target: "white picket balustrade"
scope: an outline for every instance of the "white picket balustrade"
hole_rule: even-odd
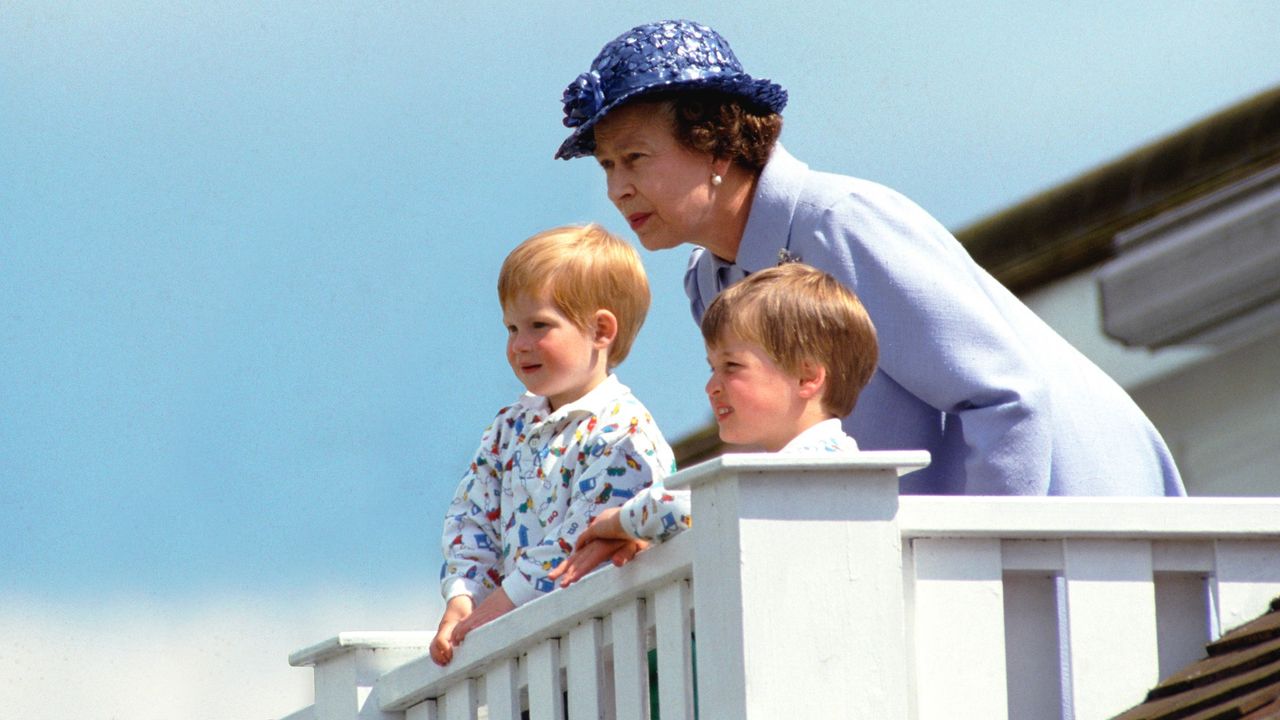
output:
[[[1202,656],[1205,643],[1266,611],[1270,600],[1280,594],[1280,500],[1272,498],[954,498],[903,496],[898,516],[908,584],[913,585],[911,631],[917,719],[953,718],[957,697],[983,703],[972,717],[1025,719],[1108,718],[1139,702],[1159,679]]]
[[[658,708],[664,720],[834,717],[875,719],[1088,720],[1110,717],[1137,703],[1160,678],[1201,656],[1206,642],[1263,612],[1280,591],[1280,498],[1031,498],[904,496],[897,495],[897,476],[926,463],[928,454],[864,452],[846,458],[728,455],[679,473],[668,482],[692,489],[696,527],[620,568],[605,568],[472,632],[445,669],[424,656],[432,633],[348,633],[292,656],[291,662],[316,668],[316,705],[289,718],[316,720],[365,720],[371,718],[516,720],[526,710],[533,719],[648,720],[650,657],[656,657]]]
[[[570,718],[647,718],[650,635],[667,638],[675,653],[689,654],[689,604],[687,598],[691,568],[690,535],[686,534],[645,552],[643,561],[594,573],[567,590],[559,590],[475,630],[457,649],[451,665],[442,669],[424,656],[384,675],[377,683],[377,697],[384,711],[410,711],[425,700],[433,703],[444,718],[474,718],[481,707],[488,718],[519,718],[523,706],[535,717],[564,718],[566,699]]]
[[[369,702],[374,682],[384,673],[425,653],[434,634],[426,632],[344,632],[333,638],[294,653],[289,658],[290,665],[301,667],[312,667],[314,676],[315,705],[288,716],[287,720],[370,720],[384,718],[376,702]]]

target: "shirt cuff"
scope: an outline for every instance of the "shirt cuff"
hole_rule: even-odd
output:
[[[643,539],[637,521],[642,509],[648,501],[651,493],[650,488],[645,488],[629,499],[619,508],[619,523],[623,531],[632,538]]]
[[[515,607],[519,607],[543,594],[516,569],[502,582],[502,587]]]
[[[460,595],[469,595],[478,604],[488,593],[481,584],[461,577],[454,577],[445,581],[442,586],[442,594],[446,603],[453,598]]]

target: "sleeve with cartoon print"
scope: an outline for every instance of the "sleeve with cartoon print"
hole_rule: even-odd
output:
[[[624,531],[635,538],[661,542],[691,527],[691,496],[688,490],[668,490],[661,479],[656,479],[652,485],[624,503],[620,511],[619,521]]]
[[[499,529],[502,486],[499,452],[502,422],[509,408],[505,408],[484,432],[474,459],[461,481],[446,514],[442,539],[442,551],[445,559],[441,572],[442,594],[446,601],[458,595],[471,595],[477,604],[494,591],[501,583],[501,543]]]
[[[576,463],[568,509],[556,531],[549,531],[542,543],[527,548],[501,586],[515,605],[519,606],[552,590],[555,585],[546,575],[571,553],[577,537],[602,510],[619,506],[664,475],[671,464],[669,449],[643,407],[625,400],[611,405],[606,413],[599,417],[596,428],[584,436],[576,458],[564,457],[563,463]]]

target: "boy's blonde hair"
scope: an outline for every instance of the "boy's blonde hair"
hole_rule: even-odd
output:
[[[753,274],[722,292],[704,313],[701,328],[707,347],[714,348],[729,335],[761,347],[774,363],[790,375],[800,377],[805,362],[821,365],[826,371],[826,386],[822,399],[823,409],[835,417],[844,417],[852,411],[859,395],[874,373],[878,358],[876,331],[864,307],[855,294],[828,273],[800,263],[786,263]]]
[[[638,254],[633,247],[593,222],[584,226],[563,226],[541,232],[524,241],[507,256],[500,270],[498,288],[500,302],[505,309],[519,294],[537,295],[545,292],[557,309],[581,330],[588,330],[594,323],[594,314],[601,309],[610,310],[618,320],[617,335],[608,352],[609,369],[619,365],[626,357],[647,313],[650,303],[650,292],[646,274]]]

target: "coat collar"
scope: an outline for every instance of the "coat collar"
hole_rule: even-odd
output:
[[[735,265],[750,273],[778,264],[781,251],[789,248],[791,223],[808,171],[808,166],[790,155],[781,144],[777,144],[760,175],[745,230],[739,246]]]

